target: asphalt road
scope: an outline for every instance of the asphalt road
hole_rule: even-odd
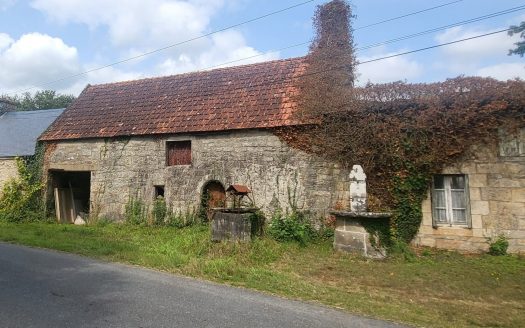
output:
[[[105,327],[284,327],[401,327],[391,323],[354,316],[335,310],[320,306],[288,300],[242,289],[225,286],[130,266],[101,262],[73,255],[0,243],[0,327],[6,328],[57,327]]]

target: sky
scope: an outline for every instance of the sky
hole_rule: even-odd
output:
[[[0,94],[14,95],[26,91],[34,92],[41,89],[52,89],[62,93],[78,95],[87,84],[96,84],[175,74],[199,70],[307,55],[309,42],[314,36],[312,18],[317,6],[328,1],[286,0],[6,0],[0,0]],[[505,29],[525,20],[525,1],[507,0],[352,0],[351,4],[354,16],[352,22],[357,59],[362,62]],[[501,33],[438,48],[359,65],[357,84],[394,82],[399,80],[411,83],[441,81],[461,75],[491,77],[502,80],[525,77],[525,59],[518,56],[508,56],[508,51],[520,37]],[[519,7],[524,9],[467,24],[444,28],[450,25]],[[98,68],[178,43],[183,43],[154,53],[102,69]],[[433,29],[439,30],[385,45],[380,43]],[[386,22],[390,19],[444,4],[442,7]],[[271,13],[280,12],[230,29],[225,28]]]

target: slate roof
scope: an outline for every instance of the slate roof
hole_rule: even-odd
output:
[[[0,116],[0,157],[30,156],[34,154],[35,147],[37,138],[42,134],[59,115],[63,113],[64,109],[52,109],[48,110],[25,111],[13,112],[7,112]]]
[[[296,90],[293,85],[296,77],[304,71],[304,57],[170,76],[98,85],[87,86],[78,98],[50,128],[40,139],[47,141],[56,140],[143,135],[217,131],[241,129],[267,128],[297,124],[291,116],[297,106],[291,97]]]

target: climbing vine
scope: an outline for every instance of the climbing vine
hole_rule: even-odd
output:
[[[0,220],[6,220],[12,222],[17,222],[45,220],[44,191],[44,185],[42,181],[42,169],[44,154],[44,148],[40,144],[36,147],[34,156],[22,158],[16,158],[17,171],[18,176],[6,182],[2,190],[0,200]]]
[[[439,83],[421,84],[410,84],[402,82],[383,84],[370,84],[359,88],[353,87],[355,62],[350,24],[352,16],[348,2],[341,0],[335,0],[318,8],[314,25],[318,35],[312,44],[310,51],[304,62],[304,71],[296,80],[297,90],[295,98],[299,109],[296,114],[305,125],[299,127],[279,129],[275,132],[281,139],[295,147],[339,162],[348,167],[357,164],[362,165],[367,173],[370,197],[369,206],[372,211],[388,210],[393,213],[390,226],[393,237],[406,242],[412,241],[422,220],[421,205],[426,196],[432,175],[441,172],[444,168],[472,156],[476,146],[481,144],[493,146],[497,143],[499,129],[504,128],[509,133],[516,133],[520,127],[525,126],[525,83],[519,79],[503,82],[488,78],[468,77],[459,77]],[[341,32],[341,25],[347,30]]]

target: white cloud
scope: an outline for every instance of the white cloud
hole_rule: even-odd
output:
[[[17,0],[0,0],[0,11],[2,11],[6,10],[17,2]]]
[[[424,70],[422,65],[416,61],[403,56],[400,56],[368,63],[357,66],[358,74],[358,84],[362,85],[368,82],[377,83],[384,83],[405,80],[417,79],[422,75]],[[358,57],[359,62],[363,62],[377,58],[386,57],[395,54],[393,53],[385,53],[372,57]]]
[[[5,49],[11,45],[14,41],[9,35],[4,33],[0,33],[0,51],[4,50]]]
[[[57,89],[60,93],[77,95],[89,84],[96,84],[116,82],[122,81],[133,80],[145,77],[142,73],[136,72],[126,72],[114,67],[108,67],[103,69],[90,72],[76,80],[76,82],[72,85]],[[100,64],[94,63],[83,67],[83,71],[89,71],[101,66]]]
[[[51,19],[64,23],[77,23],[84,24],[93,29],[101,26],[107,28],[112,42],[115,46],[142,49],[149,49],[176,43],[205,33],[211,18],[224,4],[225,0],[191,0],[187,1],[175,0],[109,0],[33,0],[32,6],[48,15]]]
[[[520,39],[518,35],[511,37],[504,33],[495,34],[450,45],[443,47],[441,51],[446,55],[457,61],[466,62],[470,62],[474,60],[478,61],[482,59],[499,55],[506,55],[509,49],[514,48],[514,43]],[[494,32],[499,29],[493,30],[467,29],[460,27],[455,27],[446,30],[446,31],[436,36],[436,41],[440,43],[445,43]]]
[[[0,47],[0,87],[6,90],[35,86],[70,75],[78,73],[80,70],[77,49],[73,47],[66,45],[61,39],[38,33],[30,33],[22,36],[16,41],[12,40],[9,36],[3,35],[4,43],[4,48]],[[76,80],[66,80],[53,86],[62,87],[73,84]]]
[[[477,70],[476,75],[487,77],[492,77],[501,80],[506,80],[513,79],[517,77],[525,80],[525,62],[521,63],[503,63],[485,67],[481,68]]]
[[[214,66],[229,63],[223,66],[241,65],[271,60],[279,58],[279,54],[275,52],[262,53],[251,47],[247,46],[246,41],[240,32],[234,30],[230,30],[214,34],[211,39],[211,43],[206,50],[196,56],[190,56],[184,53],[179,55],[177,59],[168,58],[159,65],[157,71],[159,75],[173,74],[201,69],[213,68]],[[250,58],[246,60],[238,61],[245,58]]]

